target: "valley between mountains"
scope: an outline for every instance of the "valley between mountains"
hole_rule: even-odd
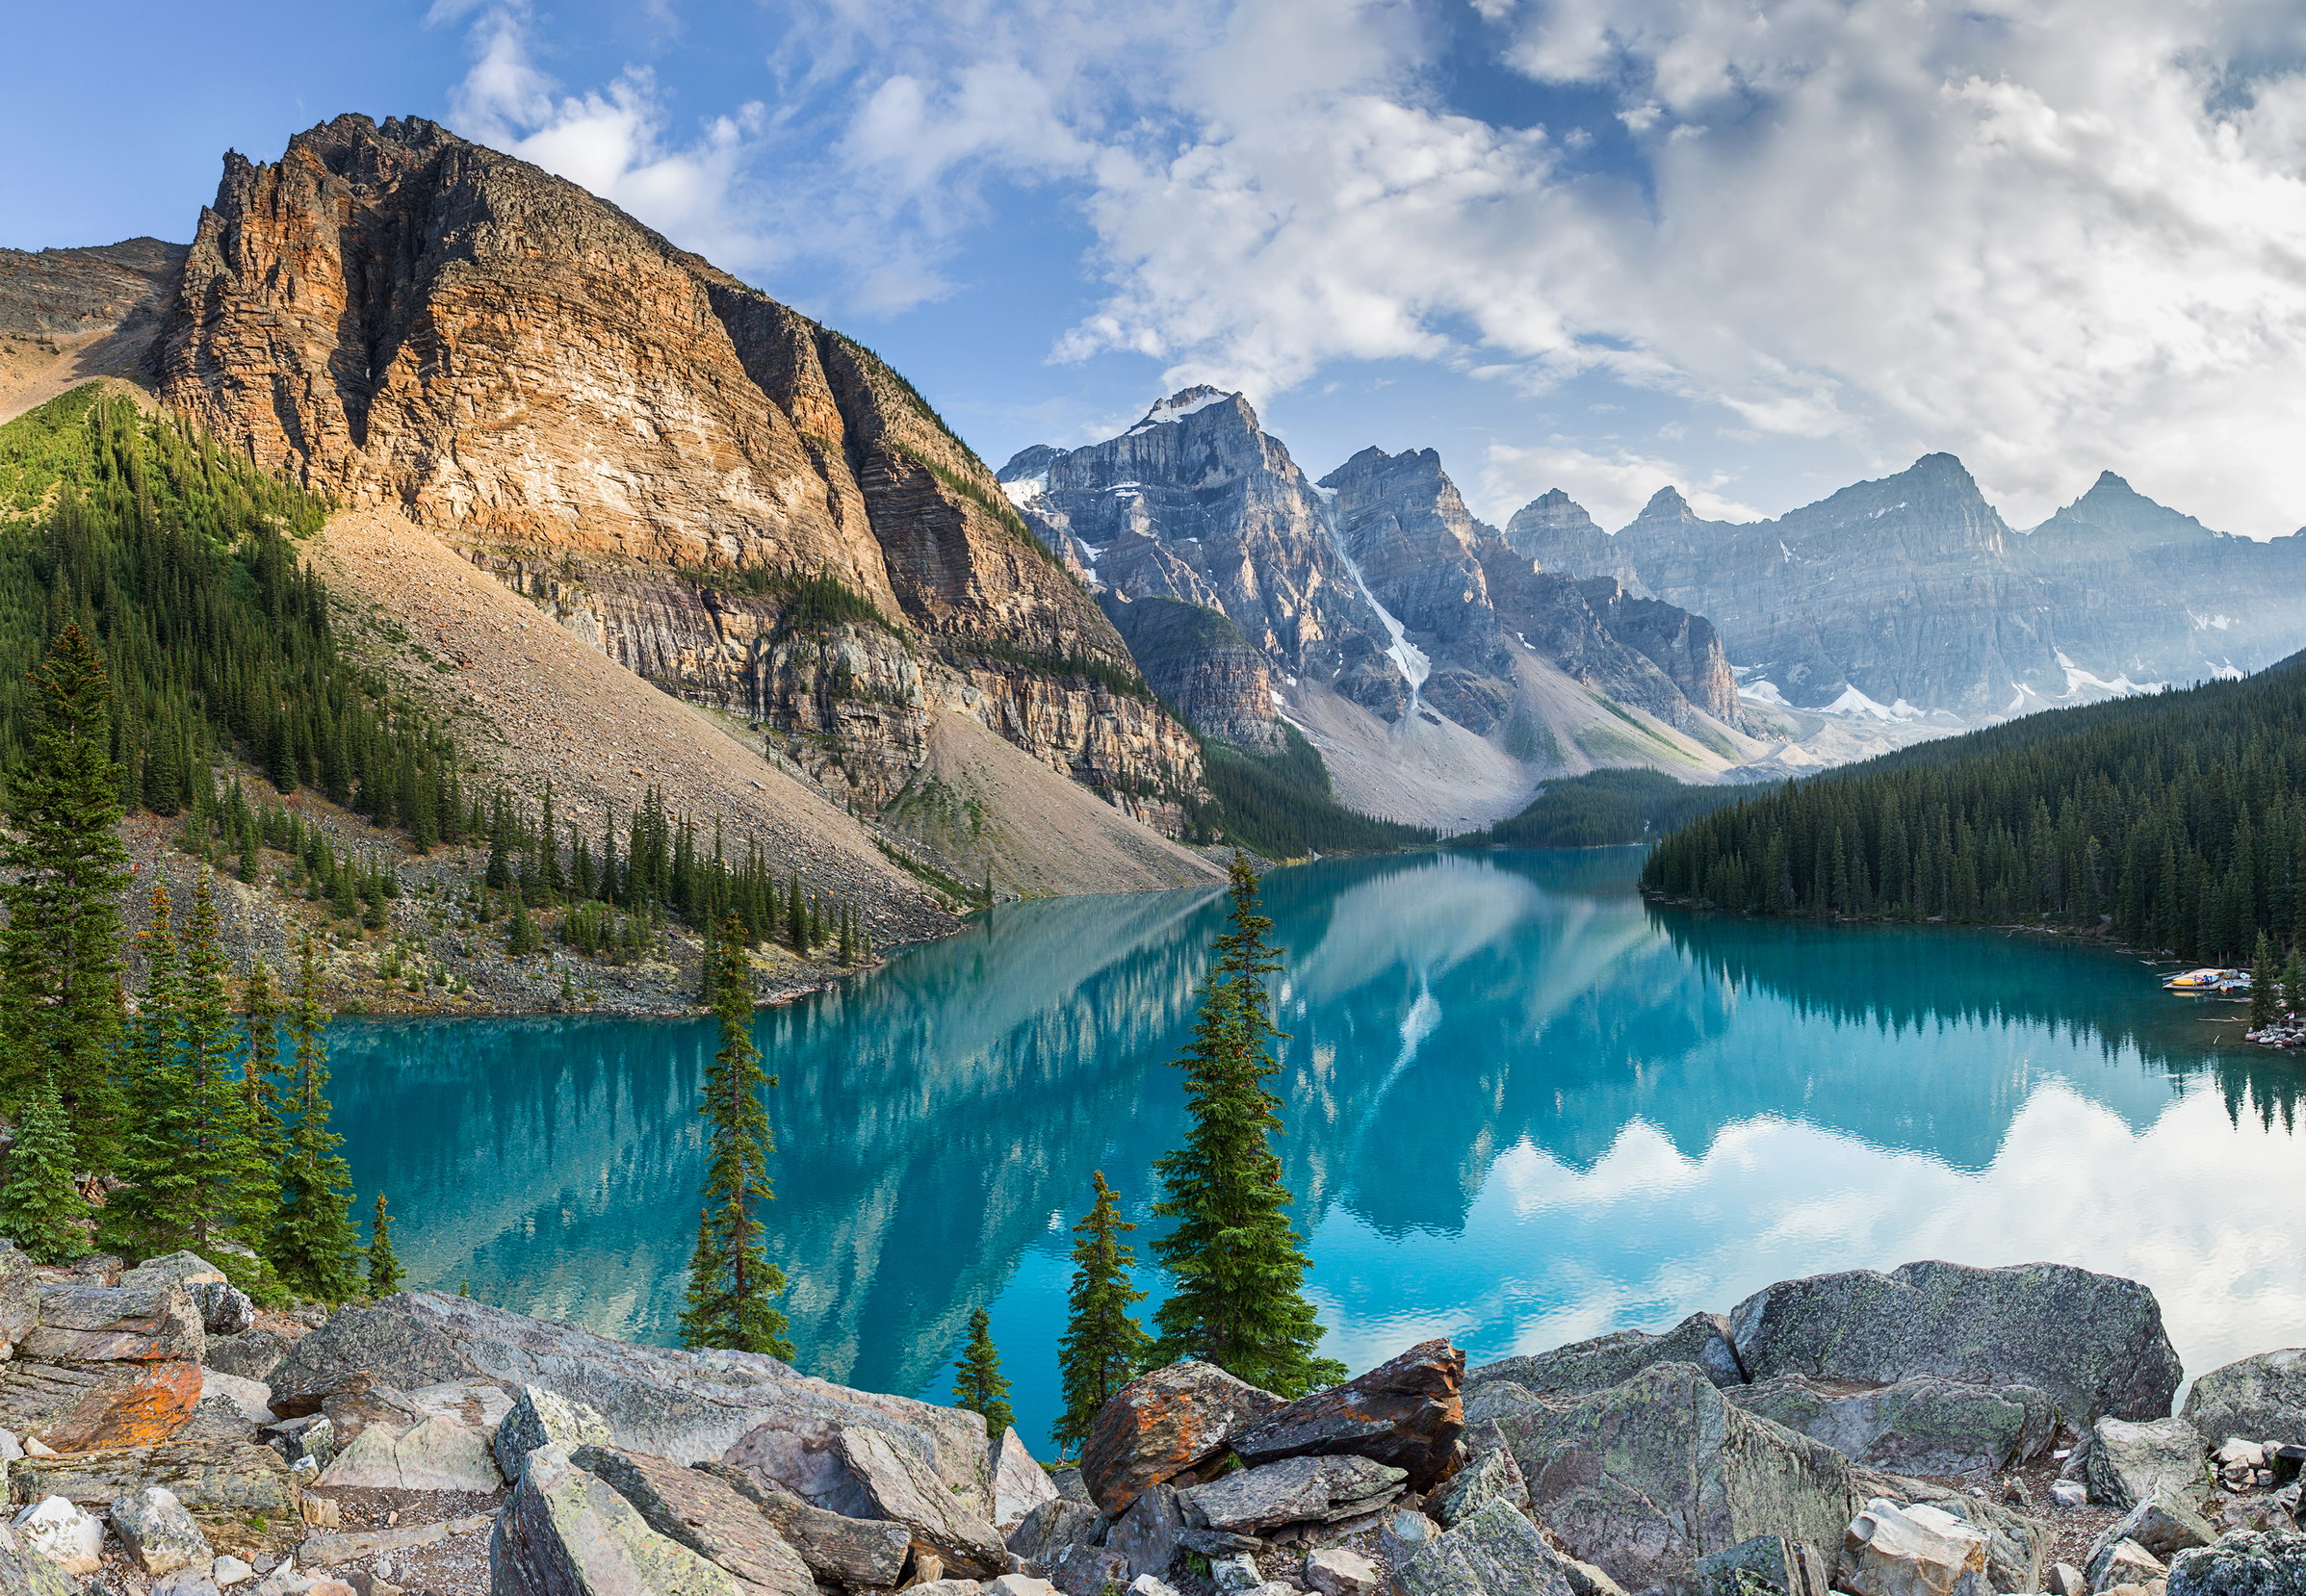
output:
[[[596,835],[653,801],[813,901],[838,905],[879,945],[937,935],[993,898],[1213,886],[1233,844],[1272,857],[1458,836],[1516,815],[1552,779],[1631,767],[1705,785],[1781,779],[2037,709],[2252,671],[2306,645],[2306,538],[2229,538],[2138,494],[2112,473],[2039,528],[2011,529],[1948,454],[1752,526],[1701,520],[1671,485],[1614,534],[1555,490],[1492,528],[1473,515],[1433,450],[1370,448],[1314,476],[1238,393],[1186,388],[1118,436],[1077,448],[1033,447],[992,470],[897,371],[853,340],[779,303],[570,183],[425,121],[344,116],[298,135],[271,165],[231,154],[190,240],[0,253],[0,417],[27,420],[91,382],[331,507],[301,557],[326,583],[339,638],[522,807],[552,799],[570,833]],[[553,1007],[553,992],[476,961],[456,988],[466,1009]],[[624,977],[613,1006],[682,1007],[694,988],[675,938],[653,974]],[[393,1007],[458,1006],[431,989],[416,1003],[345,956],[338,996]],[[297,911],[251,889],[240,909],[251,945],[285,947]],[[290,799],[354,848],[391,847],[386,834],[302,789]],[[835,971],[821,961],[767,959],[763,992],[800,990]]]

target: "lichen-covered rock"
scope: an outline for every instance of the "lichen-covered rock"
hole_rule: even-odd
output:
[[[1927,1504],[1902,1507],[1895,1503],[1878,1498],[1853,1518],[1844,1534],[1839,1584],[1855,1596],[1986,1596],[1988,1552],[1985,1534],[1967,1523]]]
[[[938,1554],[947,1569],[971,1578],[989,1579],[1007,1571],[1004,1543],[995,1527],[972,1510],[972,1504],[948,1488],[924,1462],[879,1431],[860,1428],[842,1430],[834,1445],[867,1505],[866,1515],[904,1525],[917,1548]]]
[[[1696,1570],[1697,1583],[1707,1596],[1827,1596],[1831,1572],[1818,1549],[1775,1535],[1763,1535],[1698,1559]]]
[[[366,1427],[326,1468],[316,1482],[322,1486],[490,1493],[504,1483],[484,1434],[477,1428],[453,1418],[429,1418],[403,1430],[377,1423]]]
[[[1034,1507],[1009,1534],[1004,1545],[1010,1553],[1046,1568],[1051,1565],[1056,1555],[1067,1546],[1077,1544],[1099,1545],[1105,1536],[1106,1520],[1093,1506],[1060,1498]]]
[[[147,1486],[113,1499],[108,1510],[112,1525],[132,1563],[148,1575],[158,1575],[195,1565],[205,1567],[215,1556],[203,1532],[174,1494],[164,1486]]]
[[[228,1336],[209,1335],[203,1361],[207,1367],[236,1377],[269,1383],[274,1371],[289,1352],[293,1344],[273,1330],[258,1326]]]
[[[994,1508],[990,1521],[1005,1535],[1038,1504],[1055,1499],[1058,1492],[1048,1472],[1038,1464],[1012,1425],[991,1445],[989,1461],[993,1483]]]
[[[507,1480],[518,1480],[526,1455],[540,1447],[557,1444],[570,1449],[615,1444],[608,1423],[588,1405],[533,1386],[523,1386],[493,1436],[493,1452],[500,1470]]]
[[[2189,1500],[2165,1489],[2159,1489],[2134,1506],[2099,1537],[2084,1566],[2093,1565],[2099,1550],[2124,1539],[2133,1540],[2156,1557],[2165,1560],[2179,1552],[2217,1541],[2220,1532],[2202,1516]]]
[[[755,1506],[726,1482],[701,1471],[665,1460],[590,1445],[571,1454],[573,1463],[609,1484],[629,1502],[653,1531],[682,1544],[771,1596],[816,1596],[816,1586],[807,1564]]]
[[[0,1524],[0,1591],[10,1596],[80,1596],[81,1583],[42,1555],[30,1551],[12,1527]]]
[[[1490,1501],[1449,1530],[1426,1539],[1395,1568],[1395,1580],[1407,1596],[1571,1596],[1571,1587],[1559,1560],[1529,1519],[1499,1501]]]
[[[2180,1553],[2171,1562],[2167,1578],[2167,1596],[2306,1596],[2306,1534],[2241,1531],[2212,1546]]]
[[[254,1305],[248,1296],[232,1285],[222,1269],[187,1249],[144,1262],[120,1275],[119,1286],[158,1288],[175,1284],[187,1293],[200,1314],[205,1330],[211,1335],[229,1336],[246,1332],[254,1324]]]
[[[228,1375],[210,1367],[202,1369],[202,1402],[222,1400],[250,1426],[262,1427],[274,1422],[270,1403],[270,1388],[264,1382]]]
[[[1320,1454],[1361,1456],[1408,1471],[1410,1489],[1425,1490],[1452,1461],[1464,1420],[1460,1389],[1464,1374],[1464,1354],[1444,1339],[1426,1341],[1347,1382],[1304,1397],[1259,1416],[1231,1437],[1231,1450],[1251,1467],[1298,1456]]]
[[[1756,1382],[1784,1373],[1878,1385],[1926,1375],[1987,1385],[2031,1384],[2050,1393],[2070,1424],[2085,1425],[2107,1413],[2127,1420],[2167,1416],[2182,1371],[2152,1292],[2137,1282],[2053,1263],[1987,1269],[1924,1260],[1889,1272],[1853,1271],[1775,1283],[1740,1303],[1729,1315],[1733,1342],[1741,1365]]]
[[[1651,1365],[1616,1388],[1556,1403],[1534,1399],[1495,1418],[1529,1486],[1534,1513],[1576,1558],[1597,1564],[1630,1588],[1688,1581],[1698,1558],[1765,1533],[1820,1546],[1838,1545],[1855,1506],[1851,1464],[1832,1449],[1734,1407],[1697,1364]]]
[[[12,1521],[12,1529],[29,1553],[43,1558],[66,1574],[91,1575],[99,1570],[104,1532],[102,1522],[64,1497],[49,1495],[23,1508]]]
[[[1728,1322],[1723,1314],[1694,1313],[1661,1335],[1625,1329],[1536,1354],[1512,1356],[1470,1369],[1464,1377],[1469,1401],[1474,1387],[1495,1380],[1509,1380],[1535,1394],[1583,1395],[1605,1389],[1658,1362],[1685,1362],[1698,1365],[1718,1386],[1742,1384],[1747,1377],[1729,1339]]]
[[[2215,1442],[2233,1436],[2260,1442],[2306,1444],[2306,1349],[2286,1349],[2241,1359],[2196,1377],[2180,1413],[2206,1438]]]
[[[0,1425],[20,1435],[33,1436],[59,1453],[160,1444],[177,1435],[202,1398],[202,1366],[188,1359],[56,1363],[20,1358],[0,1366]]]
[[[39,1322],[39,1284],[33,1262],[11,1241],[0,1239],[0,1339],[13,1347],[21,1342]]]
[[[811,1506],[779,1485],[722,1463],[702,1462],[691,1466],[722,1481],[753,1504],[819,1579],[853,1587],[890,1587],[897,1583],[910,1551],[911,1538],[904,1526],[879,1520],[855,1519]]]
[[[1101,1409],[1084,1443],[1080,1460],[1083,1482],[1097,1505],[1110,1514],[1124,1512],[1141,1490],[1153,1483],[1173,1482],[1223,1454],[1231,1438],[1253,1421],[1283,1405],[1281,1399],[1238,1379],[1213,1365],[1188,1359],[1148,1372],[1127,1384]]]
[[[1062,1547],[1048,1567],[1049,1580],[1066,1596],[1105,1596],[1129,1584],[1127,1560],[1121,1555],[1107,1548],[1079,1544]]]
[[[2163,1490],[2198,1507],[2209,1493],[2205,1463],[2208,1449],[2197,1430],[2183,1418],[2167,1418],[2137,1424],[2107,1416],[2097,1421],[2088,1439],[2085,1476],[2093,1502],[2126,1511]]]
[[[1408,1479],[1406,1471],[1357,1457],[1305,1456],[1234,1472],[1177,1494],[1188,1523],[1243,1534],[1289,1524],[1333,1522],[1377,1510],[1400,1495]]]
[[[2084,1570],[2086,1588],[2094,1596],[2127,1585],[2140,1586],[2166,1574],[2166,1566],[2139,1544],[2127,1538],[2106,1538],[2092,1553]]]
[[[1467,1457],[1464,1467],[1435,1495],[1428,1507],[1445,1525],[1455,1525],[1492,1499],[1526,1512],[1531,1501],[1527,1484],[1499,1427],[1491,1421],[1466,1438]]]
[[[298,1513],[302,1495],[286,1461],[272,1450],[245,1441],[209,1441],[106,1450],[49,1457],[26,1457],[7,1467],[12,1501],[26,1502],[56,1494],[84,1506],[105,1506],[119,1496],[151,1485],[166,1486],[191,1512],[259,1516],[277,1521],[293,1521]]]
[[[1860,1503],[1883,1498],[1901,1506],[1930,1506],[1972,1526],[1987,1536],[1989,1583],[1998,1592],[2038,1589],[2042,1567],[2052,1537],[2043,1525],[1991,1497],[1950,1486],[1853,1466],[1851,1473],[1853,1494]]]
[[[493,1596],[744,1596],[743,1583],[726,1570],[650,1529],[637,1511],[609,1485],[574,1465],[564,1448],[549,1445],[531,1454],[520,1483],[497,1520],[490,1546],[490,1586]]]
[[[40,1324],[24,1336],[17,1352],[25,1358],[62,1363],[200,1361],[205,1351],[205,1337],[198,1313],[190,1297],[178,1286],[105,1286],[50,1280],[40,1285]]]
[[[322,1326],[298,1341],[270,1376],[274,1412],[285,1418],[319,1411],[326,1398],[364,1383],[379,1383],[402,1390],[470,1377],[475,1372],[471,1363],[435,1326],[383,1304],[373,1308],[342,1307]]]
[[[1830,1446],[1857,1463],[1906,1473],[1940,1475],[2007,1468],[2045,1451],[2056,1433],[2057,1408],[2048,1393],[2030,1385],[1983,1386],[1933,1377],[1918,1377],[1877,1387],[1856,1389],[1826,1384],[1801,1375],[1781,1375],[1751,1385],[1728,1387],[1724,1395],[1737,1405]]]

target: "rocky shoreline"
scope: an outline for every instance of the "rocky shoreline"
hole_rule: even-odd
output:
[[[0,1417],[13,1521],[0,1542],[0,1592],[129,1596],[2292,1596],[2306,1589],[2298,1477],[2306,1441],[2306,1350],[2274,1351],[2201,1374],[2174,1412],[2182,1372],[2151,1293],[2135,1282],[2053,1264],[1984,1270],[1934,1261],[1785,1281],[1656,1335],[1629,1331],[1473,1368],[1447,1341],[1426,1341],[1346,1384],[1286,1403],[1205,1364],[1178,1363],[1139,1377],[1100,1414],[1076,1467],[1044,1469],[1013,1429],[991,1439],[974,1413],[832,1385],[756,1354],[641,1348],[433,1292],[293,1316],[263,1314],[196,1255],[39,1270],[0,1243]]]

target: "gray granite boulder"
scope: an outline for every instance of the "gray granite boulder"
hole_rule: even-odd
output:
[[[855,1519],[812,1506],[782,1487],[726,1464],[703,1462],[690,1466],[718,1480],[750,1501],[819,1579],[853,1587],[885,1587],[896,1584],[910,1552],[910,1535],[903,1526],[885,1521]]]
[[[2231,1535],[2213,1546],[2180,1553],[2169,1565],[2167,1596],[2306,1596],[2306,1534],[2245,1531]]]
[[[274,1331],[255,1326],[231,1336],[208,1336],[203,1365],[221,1373],[270,1384],[272,1376],[294,1344]]]
[[[1537,1398],[1495,1419],[1528,1484],[1534,1515],[1553,1531],[1572,1557],[1600,1566],[1629,1588],[1690,1582],[1697,1559],[1766,1533],[1817,1546],[1837,1546],[1856,1507],[1851,1464],[1832,1449],[1735,1407],[1695,1363],[1653,1364],[1616,1388],[1553,1403]]]
[[[1335,1522],[1376,1510],[1402,1494],[1408,1478],[1406,1471],[1358,1457],[1306,1456],[1238,1471],[1178,1493],[1178,1505],[1191,1525],[1242,1534],[1292,1524]]]
[[[1558,1554],[1553,1553],[1529,1518],[1499,1501],[1490,1501],[1452,1528],[1428,1539],[1395,1569],[1395,1580],[1405,1596],[1572,1596],[1572,1587]]]
[[[770,1596],[817,1596],[811,1568],[752,1502],[723,1481],[698,1470],[661,1459],[592,1445],[571,1454],[571,1462],[609,1485],[633,1506],[652,1530],[698,1554]]]
[[[1737,1405],[1834,1448],[1857,1463],[1899,1472],[1938,1475],[2003,1469],[2037,1455],[2048,1448],[2057,1430],[2057,1407],[2048,1393],[2030,1385],[1982,1386],[1932,1377],[1917,1377],[1872,1388],[1825,1383],[1801,1375],[1781,1375],[1753,1384],[1727,1388],[1723,1394]]]
[[[1110,1596],[1111,1592],[1124,1589],[1130,1583],[1127,1560],[1119,1554],[1107,1548],[1078,1544],[1062,1547],[1048,1567],[1048,1579],[1066,1596]]]
[[[1830,1568],[1819,1549],[1775,1535],[1762,1535],[1698,1559],[1696,1570],[1697,1586],[1707,1596],[1828,1596]]]
[[[1018,1524],[1030,1509],[1044,1502],[1055,1499],[1060,1493],[1048,1471],[1039,1466],[1013,1425],[989,1446],[988,1459],[994,1501],[993,1522],[1004,1534]]]
[[[560,1444],[573,1452],[582,1447],[611,1445],[615,1441],[604,1418],[586,1404],[533,1386],[522,1386],[513,1400],[511,1408],[498,1426],[491,1442],[495,1459],[505,1480],[518,1480],[527,1454],[548,1445]]]
[[[250,1298],[230,1283],[223,1271],[196,1253],[184,1250],[143,1262],[121,1275],[118,1284],[124,1287],[163,1287],[173,1284],[185,1290],[201,1312],[205,1330],[213,1336],[230,1336],[244,1333],[254,1325],[254,1306]]]
[[[1500,1500],[1518,1510],[1527,1511],[1531,1501],[1527,1484],[1499,1426],[1490,1421],[1468,1434],[1465,1446],[1467,1457],[1461,1470],[1428,1502],[1428,1510],[1445,1526],[1454,1526],[1490,1500]]]
[[[33,1550],[16,1531],[0,1521],[0,1591],[12,1596],[81,1596],[83,1584],[44,1556]]]
[[[374,1308],[341,1307],[322,1326],[306,1334],[286,1353],[269,1377],[274,1411],[284,1418],[320,1411],[327,1397],[376,1383],[401,1390],[468,1378],[477,1372],[455,1346],[433,1326],[394,1309],[401,1296]]]
[[[636,1346],[462,1298],[428,1292],[402,1292],[366,1310],[342,1310],[285,1359],[314,1388],[359,1367],[404,1390],[474,1378],[490,1379],[510,1392],[529,1384],[594,1409],[619,1448],[682,1462],[724,1461],[777,1482],[815,1506],[852,1517],[873,1517],[867,1484],[844,1463],[838,1438],[862,1430],[876,1433],[933,1475],[943,1498],[981,1521],[994,1511],[984,1425],[979,1415],[914,1400],[854,1390],[797,1374],[779,1360],[759,1354]],[[363,1314],[356,1330],[338,1331],[339,1321]],[[274,1373],[274,1407],[281,1412],[281,1376]],[[324,1334],[331,1343],[305,1351]]]
[[[1536,1354],[1513,1356],[1469,1369],[1465,1377],[1468,1399],[1474,1386],[1493,1380],[1510,1380],[1536,1394],[1582,1395],[1605,1389],[1658,1362],[1697,1363],[1719,1387],[1742,1383],[1748,1378],[1730,1340],[1728,1321],[1723,1315],[1703,1312],[1691,1315],[1664,1333],[1654,1334],[1634,1330],[1622,1330]]]
[[[564,1448],[554,1446],[530,1454],[521,1482],[497,1519],[490,1545],[491,1596],[747,1596],[739,1579],[686,1547],[656,1532],[616,1490],[573,1463]]]
[[[1007,1551],[1046,1568],[1051,1565],[1056,1555],[1068,1545],[1101,1545],[1106,1535],[1107,1520],[1092,1506],[1061,1498],[1033,1507],[1005,1539]]]
[[[1969,1523],[1987,1535],[1989,1583],[1996,1591],[2016,1592],[2037,1590],[2053,1537],[2043,1525],[1989,1495],[1854,1466],[1852,1471],[1853,1491],[1863,1502],[1887,1499],[1901,1506],[1930,1505]]]
[[[1738,1360],[1753,1381],[1790,1373],[1829,1380],[1881,1385],[1925,1375],[1984,1385],[2030,1384],[2049,1393],[2069,1424],[2086,1426],[2104,1413],[2131,1420],[2166,1417],[2182,1372],[2152,1292],[2136,1282],[2062,1265],[2034,1264],[1987,1269],[1924,1260],[1889,1272],[1853,1271],[1775,1283],[1740,1303],[1728,1317]]]
[[[1112,1526],[1103,1543],[1127,1560],[1131,1578],[1144,1575],[1165,1576],[1179,1551],[1186,1522],[1175,1489],[1163,1483],[1147,1487]]]
[[[2208,1450],[2198,1431],[2182,1417],[2135,1424],[2110,1417],[2099,1419],[2088,1437],[2084,1476],[2093,1502],[2126,1511],[2163,1490],[2197,1507],[2207,1499],[2209,1485],[2205,1461]]]
[[[2124,1539],[2133,1540],[2155,1557],[2165,1561],[2179,1552],[2214,1543],[2220,1533],[2195,1508],[2191,1503],[2166,1490],[2157,1490],[2110,1527],[2097,1539],[2085,1562],[2086,1568],[2095,1561],[2100,1549]]]
[[[2306,1443],[2306,1349],[2286,1349],[2241,1359],[2197,1377],[2180,1413],[2213,1445],[2234,1436],[2257,1442]]]
[[[195,1565],[205,1568],[215,1557],[203,1532],[172,1491],[162,1486],[148,1486],[118,1496],[110,1504],[109,1518],[130,1562],[146,1575],[158,1575]]]
[[[853,1516],[881,1519],[904,1525],[917,1548],[936,1553],[948,1572],[984,1581],[1008,1572],[1004,1540],[990,1522],[972,1510],[973,1502],[948,1488],[926,1460],[880,1430],[860,1427],[842,1429],[833,1443],[862,1500],[863,1510]]]

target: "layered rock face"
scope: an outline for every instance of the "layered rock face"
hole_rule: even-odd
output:
[[[1492,528],[1473,519],[1433,450],[1389,454],[1371,447],[1321,480],[1333,493],[1339,536],[1371,590],[1434,661],[1424,696],[1460,724],[1486,733],[1512,709],[1515,644],[1518,644],[1616,702],[1639,708],[1678,728],[1696,728],[1698,711],[1734,725],[1740,717],[1733,676],[1710,623],[1669,605],[1634,596],[1614,579],[1583,582],[1539,567]]]
[[[1026,449],[1001,469],[1001,482],[1036,531],[1093,586],[1158,688],[1205,734],[1262,749],[1278,742],[1278,699],[1323,753],[1350,802],[1448,827],[1480,807],[1510,813],[1544,775],[1600,764],[1661,763],[1699,774],[1733,762],[1743,716],[1727,661],[1708,623],[1610,581],[1585,582],[1538,566],[1468,511],[1435,452],[1366,450],[1314,485],[1240,395],[1201,387],[1167,398],[1122,436],[1078,450]]]
[[[1198,787],[1198,750],[1142,688],[1126,648],[1092,600],[1024,529],[991,475],[899,376],[856,344],[765,297],[569,183],[424,121],[345,116],[297,137],[275,166],[230,156],[215,205],[204,213],[155,362],[168,403],[257,459],[351,502],[384,504],[437,531],[640,674],[682,695],[832,741],[820,776],[885,804],[919,761],[931,710],[966,713],[1148,818],[1162,819]]]
[[[1631,577],[1656,598],[1705,616],[1719,628],[1733,659],[1799,707],[1848,705],[1851,688],[1879,706],[1993,716],[2262,667],[2306,644],[2306,536],[2262,543],[2218,534],[2137,494],[2112,474],[2032,533],[2013,533],[1954,456],[1933,453],[1894,476],[1857,484],[1775,520],[1743,526],[1701,519],[1669,487],[1615,536],[1597,540],[1593,525],[1554,493],[1516,512],[1508,536],[1543,567],[1584,577]]]

